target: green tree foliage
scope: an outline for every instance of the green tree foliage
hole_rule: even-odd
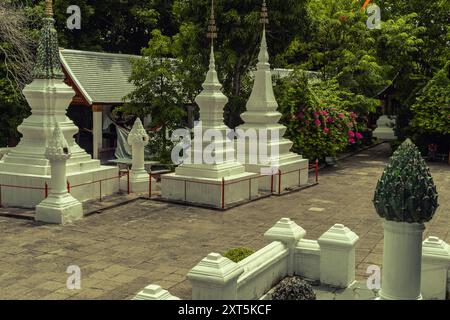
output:
[[[181,120],[184,115],[183,106],[186,96],[183,84],[180,80],[182,76],[183,71],[178,60],[170,58],[171,54],[172,42],[171,38],[163,35],[159,30],[154,30],[148,48],[142,50],[142,58],[132,60],[132,74],[130,80],[137,87],[126,99],[130,101],[121,110],[143,118],[147,116],[151,116],[151,126],[157,130],[158,149],[157,154],[160,160],[165,161],[170,159],[171,145],[166,137],[166,133],[172,129],[178,128],[181,124]]]
[[[216,1],[216,14],[219,33],[216,45],[216,57],[219,75],[225,93],[230,99],[225,111],[225,123],[233,128],[242,123],[239,115],[245,110],[245,104],[251,89],[248,76],[249,70],[255,66],[257,57],[261,33],[261,26],[259,22],[262,1],[242,0],[231,0],[227,1]],[[199,76],[204,77],[208,59],[208,42],[206,36],[210,7],[210,0],[195,0],[189,1],[175,0],[173,7],[174,16],[180,25],[180,32],[176,36],[178,47],[176,58],[186,61],[193,61],[197,71],[202,70],[204,72],[196,72],[197,77],[191,78],[197,82],[193,86],[199,87],[203,79],[199,81]],[[268,33],[269,50],[274,62],[273,66],[277,66],[277,56],[281,55],[296,35],[301,34],[306,34],[308,29],[306,15],[305,0],[273,0],[269,2],[270,10],[270,23]]]
[[[412,124],[414,128],[426,133],[437,133],[443,135],[450,135],[450,60],[442,70],[438,71],[436,74],[420,92],[415,103],[411,108],[414,115],[414,119]]]

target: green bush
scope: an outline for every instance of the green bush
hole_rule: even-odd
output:
[[[223,256],[231,260],[232,261],[237,263],[237,262],[241,261],[254,253],[254,251],[250,249],[246,248],[233,248],[224,253],[224,255]]]

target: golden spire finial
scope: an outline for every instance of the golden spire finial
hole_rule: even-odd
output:
[[[265,28],[267,24],[269,24],[268,14],[267,3],[266,5],[266,0],[263,0],[263,3],[261,11],[261,16],[260,23],[263,24],[264,28]]]
[[[207,38],[211,40],[211,46],[215,45],[214,44],[214,39],[218,38],[217,37],[217,30],[215,18],[214,9],[214,0],[212,0],[211,3],[211,14],[208,29]]]
[[[53,7],[52,0],[45,0],[45,16],[49,18],[53,17]]]

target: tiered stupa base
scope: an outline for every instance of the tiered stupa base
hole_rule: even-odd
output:
[[[222,178],[202,178],[191,176],[183,176],[175,174],[169,174],[162,176],[162,198],[169,201],[182,202],[219,208],[223,206],[227,207],[233,204],[253,199],[258,196],[258,175],[247,172],[226,177],[223,182]]]
[[[162,176],[161,186],[162,194],[162,198],[169,201],[182,202],[220,208],[229,206],[240,202],[247,201],[257,197],[259,188],[258,174],[245,172],[243,166],[236,162],[226,163],[213,165],[201,164],[183,165],[177,168],[175,173]]]
[[[2,206],[9,207],[34,208],[45,199],[45,183],[50,188],[51,175],[37,175],[15,172],[11,173],[5,172],[0,172],[0,178]],[[72,196],[81,202],[91,200],[100,199],[100,192],[103,197],[119,192],[119,186],[118,169],[114,167],[101,166],[94,169],[78,172],[71,172],[67,174],[67,180],[70,185],[70,192]],[[100,188],[100,180],[104,180]]]
[[[292,153],[287,157],[280,161],[279,165],[275,166],[271,167],[267,165],[256,164],[246,164],[246,171],[261,174],[261,177],[258,179],[259,183],[259,191],[264,192],[268,192],[272,191],[275,193],[281,193],[286,190],[294,189],[308,184],[309,174],[309,159],[303,159],[299,156]],[[278,169],[273,171],[272,171],[274,167]],[[280,180],[280,172],[281,174],[281,183]]]

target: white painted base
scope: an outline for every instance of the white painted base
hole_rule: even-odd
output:
[[[306,185],[308,183],[309,173],[309,159],[299,159],[294,162],[280,165],[279,168],[282,174],[281,179],[281,193],[287,189],[293,188]],[[272,176],[262,176],[258,179],[259,183],[259,191],[270,192],[272,189],[274,193],[278,193],[280,184],[279,183],[279,176],[277,172],[273,177],[273,190],[272,187]],[[263,168],[267,168],[267,166],[261,165],[246,165],[246,171],[261,174]]]
[[[148,173],[140,173],[136,174],[130,171],[130,193],[148,193],[150,188],[149,181],[150,177]],[[128,192],[128,178],[126,175],[121,178],[120,183],[120,191],[124,192]],[[157,190],[156,180],[153,177],[151,186],[152,188],[152,192]]]
[[[45,198],[45,190],[44,192],[45,182],[50,187],[50,176],[40,176],[25,174],[0,172],[0,185],[3,185],[1,189],[2,195],[2,205],[6,207],[11,207],[34,208]],[[68,174],[67,179],[71,186],[71,195],[81,202],[98,199],[100,198],[100,188],[102,197],[117,193],[119,190],[118,167],[101,166],[95,170]],[[40,189],[27,189],[8,187],[4,185],[9,185],[31,187]],[[109,179],[102,182],[100,187],[100,182],[90,183],[90,182]],[[78,187],[76,185],[83,185]]]
[[[182,176],[174,174],[162,175],[161,187],[162,193],[162,198],[175,201],[185,201],[191,203],[212,206],[220,208],[222,205],[222,179],[212,179],[187,176]],[[243,173],[225,178],[225,191],[224,202],[225,206],[252,198],[257,197],[258,193],[258,183],[257,174],[249,173]],[[250,181],[249,178],[255,178]]]
[[[35,220],[42,222],[56,224],[63,224],[70,223],[77,220],[81,219],[83,216],[83,211],[82,204],[72,196],[67,193],[63,195],[51,195],[36,207],[36,213]]]

